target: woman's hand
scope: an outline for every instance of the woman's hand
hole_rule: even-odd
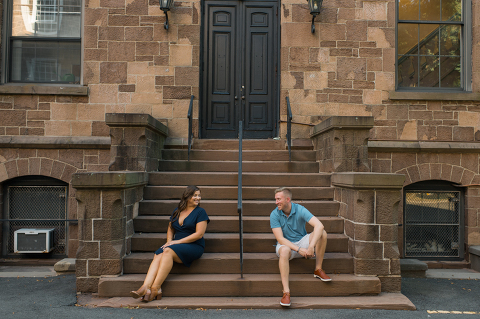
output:
[[[164,249],[172,245],[179,244],[179,242],[175,240],[172,240],[164,244],[161,248]]]

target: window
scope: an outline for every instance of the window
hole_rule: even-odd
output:
[[[81,75],[81,22],[82,0],[14,0],[8,2],[7,19],[9,28],[6,32],[6,63],[5,68],[6,74],[3,82],[36,83],[80,83]]]
[[[445,181],[434,180],[430,181],[425,181],[409,185],[404,190],[404,258],[437,259],[447,259],[462,260],[464,256],[464,194],[462,188],[456,187],[452,184]]]
[[[397,0],[397,50],[396,81],[397,89],[422,90],[469,90],[470,68],[468,68],[470,51],[469,22],[465,13],[466,1],[470,4],[470,0],[437,0],[433,1],[427,0]]]

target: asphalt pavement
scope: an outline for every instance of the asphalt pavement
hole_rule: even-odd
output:
[[[118,308],[97,308],[86,305],[78,306],[75,285],[75,278],[73,274],[56,276],[47,269],[33,268],[39,270],[26,269],[22,272],[16,267],[17,272],[9,271],[0,267],[0,318],[103,318],[119,318],[123,319],[140,318],[144,319],[161,317],[170,318],[281,318],[410,318],[480,318],[480,274],[469,271],[427,271],[427,278],[402,278],[402,293],[410,299],[418,309],[414,311],[370,310],[344,310],[340,309],[316,310],[294,309],[260,310],[229,310],[221,309],[215,310],[193,309],[140,309]],[[33,275],[37,277],[27,277]]]

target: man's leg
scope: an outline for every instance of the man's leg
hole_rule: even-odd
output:
[[[331,281],[331,279],[328,275],[327,276],[323,270],[322,266],[325,252],[327,243],[327,234],[325,229],[317,242],[315,246],[316,262],[314,274],[315,277],[319,278],[323,281]]]
[[[316,263],[315,270],[320,269],[322,269],[322,265],[326,248],[327,242],[327,234],[325,229],[319,239],[315,245]],[[313,236],[309,237],[312,238],[312,237]]]
[[[278,251],[279,257],[279,267],[283,289],[284,292],[290,292],[289,285],[289,261],[291,254],[292,253],[290,248],[286,246],[281,246]]]

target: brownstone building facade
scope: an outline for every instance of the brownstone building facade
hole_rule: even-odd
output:
[[[38,186],[52,180],[67,186],[66,219],[70,220],[66,237],[66,249],[59,254],[75,257],[78,249],[78,197],[72,183],[72,175],[81,172],[101,172],[125,170],[153,171],[148,165],[133,169],[116,163],[124,145],[114,129],[119,122],[108,123],[106,114],[147,114],[167,126],[169,140],[184,143],[188,130],[188,108],[193,94],[194,135],[203,139],[210,124],[209,88],[218,84],[210,76],[210,71],[220,66],[208,60],[234,51],[221,52],[209,42],[210,34],[227,34],[231,29],[214,29],[218,26],[209,20],[208,5],[218,3],[229,9],[234,1],[176,1],[169,13],[169,30],[164,29],[165,15],[154,0],[75,0],[59,2],[54,35],[46,31],[40,32],[42,20],[32,12],[47,12],[40,1],[2,1],[2,54],[0,96],[0,215],[3,220],[12,219],[8,211],[8,187],[21,183]],[[255,56],[271,59],[273,71],[266,74],[273,106],[257,111],[271,120],[271,137],[286,138],[287,96],[293,113],[292,135],[294,139],[310,139],[312,127],[333,116],[373,117],[373,126],[365,138],[364,163],[357,171],[401,174],[405,176],[404,188],[419,182],[432,182],[413,194],[434,193],[443,189],[433,187],[438,180],[461,190],[462,205],[458,206],[460,239],[455,245],[462,246],[461,252],[454,260],[469,260],[468,247],[480,244],[480,157],[480,68],[479,63],[480,15],[479,0],[447,1],[454,9],[420,8],[425,11],[441,11],[445,17],[402,17],[402,1],[325,0],[315,23],[316,33],[311,33],[311,16],[306,0],[262,1],[273,4],[273,28],[265,50]],[[400,255],[404,257],[407,247],[403,247],[405,232],[405,193],[399,201],[398,214]],[[417,40],[402,41],[412,35],[404,30],[427,20],[436,22],[436,28],[422,31],[420,25]],[[57,51],[74,56],[70,62],[51,52],[42,52],[45,41],[60,43]],[[439,50],[422,51],[429,35],[440,32],[435,43]],[[1,238],[4,258],[14,255],[6,243],[13,237],[4,233]],[[74,30],[63,36],[59,30],[73,20]],[[437,65],[448,58],[456,63],[452,70]],[[413,59],[410,68],[401,69],[400,60],[405,57]],[[157,133],[165,129],[147,121],[143,125]],[[55,60],[54,75],[48,75],[47,59]],[[437,80],[427,80],[426,69],[440,74]],[[459,28],[461,35],[452,31],[445,37],[442,22],[448,28]],[[322,172],[338,172],[335,165],[324,165]],[[248,55],[250,46],[241,44],[236,49]],[[417,49],[402,50],[410,41],[417,45]],[[162,140],[145,145],[163,146]],[[136,141],[122,140],[127,145],[136,145]],[[129,152],[125,157],[142,157]],[[445,70],[454,80],[446,80]],[[346,153],[353,159],[360,156]],[[411,78],[407,84],[405,73]],[[33,185],[29,178],[38,180]]]

